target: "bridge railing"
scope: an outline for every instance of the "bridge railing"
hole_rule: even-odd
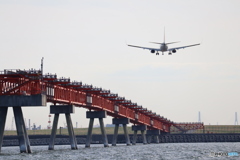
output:
[[[54,85],[54,87],[52,92],[54,95],[54,99],[53,97],[54,101],[55,101],[59,103],[63,103],[79,105],[86,105],[86,93],[69,88],[61,87],[63,86]]]
[[[92,105],[96,107],[101,108],[110,112],[110,111],[114,111],[114,104],[113,102],[98,95],[92,95]]]

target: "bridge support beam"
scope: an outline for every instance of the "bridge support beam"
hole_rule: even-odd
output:
[[[17,131],[19,143],[20,148],[20,152],[23,153],[23,152],[26,153],[31,153],[30,144],[29,138],[27,134],[26,127],[24,121],[22,110],[20,106],[16,107],[13,107],[13,109],[15,120]]]
[[[133,141],[132,140],[132,145],[136,145],[137,137],[137,130],[134,130]]]
[[[115,124],[114,134],[113,137],[112,146],[116,146],[118,133],[119,125],[122,124],[123,126],[124,133],[126,141],[126,145],[131,145],[129,135],[127,129],[127,124],[129,124],[129,119],[127,118],[113,118],[112,120],[113,124]]]
[[[94,120],[94,118],[90,118],[88,130],[87,138],[85,146],[87,148],[91,147],[90,146],[90,144],[92,140],[92,132]]]
[[[159,142],[159,135],[155,135],[154,138],[154,142],[158,144]]]
[[[151,143],[152,141],[152,137],[154,141],[154,143],[159,143],[159,140],[160,130],[147,130],[148,143]]]
[[[56,135],[57,127],[59,118],[59,114],[56,113],[54,116],[54,119],[52,128],[50,140],[49,144],[49,148],[47,149],[51,150],[54,150],[55,139]]]
[[[147,144],[146,135],[145,131],[146,133],[146,130],[141,130],[141,132],[143,140],[143,144]]]
[[[87,148],[89,148],[91,143],[92,137],[92,132],[94,120],[94,118],[98,118],[99,120],[101,130],[102,134],[103,141],[104,145],[104,147],[108,147],[109,145],[108,146],[108,141],[106,133],[104,126],[103,118],[106,118],[106,111],[87,111],[86,113],[86,117],[90,119],[89,125],[87,138],[85,146]]]
[[[38,94],[36,95],[5,95],[1,95],[0,98],[0,107],[11,106],[18,106],[16,107],[23,106],[46,106],[46,103],[47,99],[45,94]]]
[[[119,125],[120,124],[115,124],[114,133],[112,142],[112,146],[116,146],[118,133]]]
[[[8,107],[0,107],[0,154],[1,152],[2,143],[3,141],[4,131],[6,120],[7,113],[8,109]]]
[[[76,150],[74,149],[79,149],[77,147],[77,143],[76,138],[74,134],[74,131],[72,123],[71,117],[69,113],[66,113],[65,115],[67,123],[67,124],[69,135],[71,145],[71,149]]]
[[[132,128],[133,132],[134,130],[134,135],[132,144],[135,145],[136,144],[137,136],[137,131],[139,131],[140,129],[142,137],[143,141],[143,144],[147,144],[146,136],[145,131],[147,130],[147,126],[145,125],[133,125]]]
[[[146,137],[147,139],[147,143],[150,144],[151,144],[152,140],[152,135],[148,135],[147,133]]]
[[[75,137],[72,123],[70,114],[73,113],[74,113],[74,106],[72,105],[51,105],[50,108],[50,112],[51,114],[55,114],[54,117],[53,125],[50,139],[49,146],[48,150],[54,150],[54,146],[56,134],[58,122],[59,116],[59,114],[65,114],[66,119],[67,123],[68,130],[70,141],[71,149],[74,150],[78,149],[77,146],[77,144],[76,137]]]

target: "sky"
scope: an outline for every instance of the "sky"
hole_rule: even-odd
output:
[[[24,0],[20,1],[12,0],[0,0],[0,57],[0,70],[9,69],[40,69],[41,58],[44,57],[44,73],[55,73],[60,77],[70,77],[72,81],[80,81],[97,87],[101,87],[126,98],[175,122],[198,122],[198,113],[201,112],[201,121],[208,125],[232,125],[235,121],[235,112],[240,113],[240,71],[240,56],[239,52],[240,32],[240,0],[195,0],[171,0],[167,1],[159,0],[137,1],[117,0],[113,1],[109,0],[90,0],[71,0],[67,1],[61,0]],[[181,41],[178,43],[169,45],[173,47],[201,43],[201,45],[180,50],[171,56],[167,54],[157,56],[143,49],[129,47],[125,44],[138,45],[148,47],[160,47],[148,42],[163,42],[164,28],[167,42]],[[26,121],[31,118],[31,122],[46,128],[48,120],[49,104],[45,107],[23,107],[23,113]],[[71,114],[74,128],[78,122],[78,127],[87,127],[89,121],[86,117],[86,109],[80,108],[75,108],[75,114]],[[12,108],[9,107],[6,125],[6,129],[14,128]],[[59,126],[64,126],[67,122],[62,114],[59,121]],[[105,119],[105,124],[111,124],[111,116]],[[95,120],[95,124],[100,123]]]

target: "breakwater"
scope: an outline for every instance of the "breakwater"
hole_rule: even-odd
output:
[[[162,143],[196,143],[203,142],[201,143],[210,142],[240,142],[240,134],[167,134],[165,135],[160,135],[159,138],[159,142]],[[50,140],[50,135],[29,135],[30,144],[33,146],[40,145],[48,145]],[[17,146],[19,145],[18,140],[18,136],[5,136],[3,140],[3,145],[1,146]],[[68,135],[56,135],[55,145],[66,145],[70,144],[69,137]],[[99,144],[103,143],[102,140],[102,136],[100,135],[92,135],[92,144]],[[85,144],[86,142],[86,135],[78,135],[77,137],[76,135],[77,144]],[[121,134],[119,136],[118,134],[118,139],[117,143],[125,143],[125,136]],[[113,135],[107,135],[109,144],[113,143],[112,142]],[[138,134],[137,139],[137,143],[142,143],[142,136]],[[149,137],[151,138],[148,138],[148,143],[154,143],[153,137]],[[133,137],[132,133],[131,135],[130,133],[130,139],[132,142]]]

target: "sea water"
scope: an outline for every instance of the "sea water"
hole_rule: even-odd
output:
[[[19,153],[19,146],[13,147],[2,147],[2,150],[0,154],[0,159],[7,160],[7,159],[16,160],[75,160],[116,160],[168,160],[205,159],[240,159],[240,143],[236,142],[237,143],[172,143],[150,144],[144,145],[140,144],[129,146],[123,144],[119,144],[115,147],[116,146],[105,147],[101,144],[97,145],[91,145],[91,148],[87,148],[83,145],[78,145],[78,150],[71,150],[69,145],[56,145],[54,150],[48,150],[48,146],[31,146],[32,154],[23,153]]]

